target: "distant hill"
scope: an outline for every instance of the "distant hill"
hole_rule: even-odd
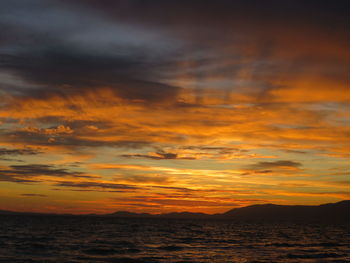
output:
[[[81,216],[92,216],[124,218],[162,218],[185,219],[205,219],[251,221],[320,221],[345,221],[350,222],[350,200],[346,200],[335,203],[323,204],[318,206],[294,205],[285,205],[265,204],[246,206],[248,207],[235,208],[224,213],[212,215],[202,213],[180,212],[152,215],[154,214],[142,213],[136,213],[125,211],[119,211],[114,213],[102,215],[98,215],[90,214]],[[0,210],[0,215],[55,215],[53,214],[29,213]]]
[[[278,205],[270,204],[254,205],[233,209],[221,214],[210,215],[202,213],[192,213],[188,212],[176,213],[171,213],[155,215],[147,214],[142,214],[127,212],[116,212],[107,216],[122,217],[147,218],[163,218],[186,219],[211,219],[226,220],[271,221],[301,221],[305,220],[310,221],[350,221],[350,199],[336,203],[326,204],[316,206],[308,205]]]
[[[296,205],[285,205],[265,204],[246,206],[248,207],[235,208],[224,213],[220,214],[210,215],[202,213],[178,212],[154,215],[145,213],[120,212],[109,214],[106,216],[119,217],[148,218],[163,218],[186,219],[210,219],[225,220],[270,221],[299,221],[303,220],[312,221],[343,221],[350,220],[350,200],[340,201],[341,202],[320,205],[316,206]]]
[[[241,220],[301,220],[330,221],[334,220],[341,221],[350,220],[350,200],[346,200],[337,203],[325,204],[317,206],[293,205],[278,205],[270,204],[254,205],[230,210],[227,212],[218,216],[222,218]]]

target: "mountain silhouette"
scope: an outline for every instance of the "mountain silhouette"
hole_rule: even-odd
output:
[[[321,221],[325,220],[327,221],[332,220],[343,221],[350,219],[350,200],[345,200],[337,203],[333,203],[320,205],[316,206],[296,205],[276,205],[272,204],[254,205],[230,210],[220,215],[223,218],[227,218],[243,220],[310,220]]]
[[[162,218],[185,219],[205,219],[251,221],[326,221],[345,222],[350,220],[350,200],[346,200],[335,203],[331,203],[314,206],[310,205],[286,205],[264,204],[260,204],[237,208],[232,209],[224,213],[211,215],[203,213],[181,212],[177,212],[161,214],[136,213],[125,211],[118,211],[113,213],[101,215],[90,214],[88,215],[78,215],[81,216],[96,216],[122,218]],[[0,215],[58,215],[56,214],[32,213],[19,212],[15,212],[4,210],[0,210]]]
[[[264,204],[253,205],[239,208],[235,208],[224,213],[220,214],[211,215],[203,213],[179,212],[153,215],[145,213],[141,214],[129,212],[118,212],[110,214],[107,216],[122,217],[156,218],[192,219],[209,219],[228,220],[269,221],[301,221],[305,220],[310,221],[345,221],[350,220],[350,200],[345,200],[339,202],[319,205],[315,206],[309,205],[286,205]]]

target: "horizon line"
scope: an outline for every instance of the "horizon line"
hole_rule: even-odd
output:
[[[100,216],[111,215],[117,213],[124,213],[137,214],[141,215],[144,214],[154,216],[166,215],[171,214],[179,214],[183,213],[200,214],[209,216],[218,215],[222,215],[230,211],[237,209],[245,208],[248,207],[262,205],[260,206],[267,205],[283,206],[288,207],[297,206],[312,207],[316,207],[324,205],[341,203],[342,202],[350,202],[350,199],[345,199],[335,202],[326,203],[322,203],[318,205],[311,205],[295,204],[297,205],[291,204],[283,205],[279,204],[267,203],[260,204],[262,203],[252,204],[250,205],[233,208],[221,213],[213,213],[213,214],[202,212],[181,211],[181,212],[176,211],[163,213],[159,213],[139,212],[134,212],[127,210],[118,210],[113,212],[105,213],[82,213],[78,214],[70,213],[47,213],[43,212],[23,211],[18,211],[3,209],[0,208],[0,214],[1,216],[1,212],[18,213],[19,214],[23,213],[24,214],[29,214],[52,215],[72,215],[76,216],[93,215]]]

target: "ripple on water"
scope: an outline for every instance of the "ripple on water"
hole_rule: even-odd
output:
[[[293,262],[317,262],[350,263],[350,225],[331,226],[287,224],[258,224],[206,221],[194,222],[183,220],[176,221],[163,219],[155,220],[126,219],[89,217],[33,217],[0,216],[0,262],[23,263],[30,262],[41,263],[61,262],[80,263],[101,262],[166,263],[211,263],[234,262],[240,263]]]

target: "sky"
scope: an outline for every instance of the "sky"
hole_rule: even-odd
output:
[[[0,6],[0,209],[6,210],[58,213],[108,213],[116,211],[159,213],[182,211],[221,213],[233,208],[263,203],[313,205],[350,199],[350,32],[349,1],[335,0],[234,0],[117,0],[1,0]]]

